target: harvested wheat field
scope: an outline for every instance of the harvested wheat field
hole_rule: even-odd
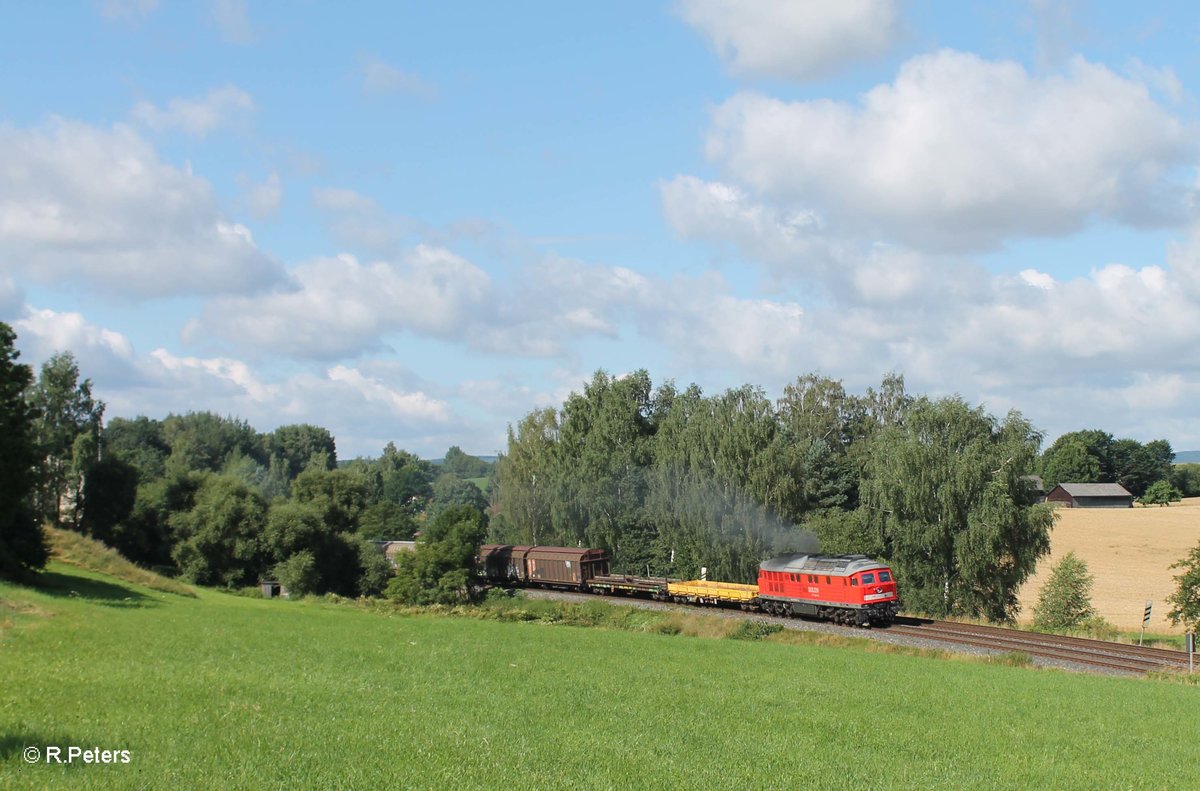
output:
[[[1170,568],[1200,542],[1200,498],[1190,498],[1167,507],[1150,506],[1127,509],[1083,509],[1061,508],[1051,535],[1051,555],[1041,561],[1035,574],[1020,591],[1021,622],[1029,622],[1041,588],[1054,564],[1072,550],[1083,560],[1094,577],[1093,603],[1101,617],[1123,629],[1140,629],[1146,600],[1154,601],[1149,631],[1181,633],[1183,628],[1172,626],[1166,616],[1170,608],[1164,599],[1175,590],[1174,576],[1180,572]]]

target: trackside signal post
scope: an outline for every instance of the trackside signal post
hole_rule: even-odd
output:
[[[1186,635],[1186,649],[1188,654],[1189,664],[1189,673],[1193,672],[1193,658],[1196,648],[1196,632],[1188,632]]]
[[[1145,630],[1149,623],[1151,616],[1153,601],[1148,600],[1145,606],[1143,622],[1139,639],[1139,646],[1142,646]]]

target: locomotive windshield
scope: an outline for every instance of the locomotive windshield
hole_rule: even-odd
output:
[[[865,585],[873,584],[875,581],[875,575],[872,573],[867,573],[862,575],[862,583]]]
[[[879,578],[880,582],[887,582],[891,581],[891,577],[889,572],[885,571],[881,571],[879,574]]]

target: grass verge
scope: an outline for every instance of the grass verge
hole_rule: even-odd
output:
[[[646,621],[634,628],[575,628],[567,619],[635,625],[646,611],[600,616],[598,601],[547,619],[526,617],[542,604],[514,599],[502,615],[450,618],[363,606],[255,600],[202,589],[194,599],[168,596],[112,578],[59,565],[77,597],[0,584],[0,600],[51,616],[21,615],[0,644],[0,705],[0,787],[16,789],[201,788],[572,788],[587,789],[803,787],[977,789],[1165,788],[1177,784],[1179,759],[1196,754],[1192,730],[1163,724],[1187,722],[1200,703],[1200,689],[1132,680],[845,650],[841,645],[800,644],[792,629],[745,639],[695,639],[684,632],[718,628],[701,621]],[[25,764],[26,747],[71,746],[130,751],[129,765]],[[96,591],[92,583],[106,584],[141,606],[108,607],[113,590]]]
[[[102,573],[133,584],[164,592],[191,597],[196,595],[192,587],[133,564],[116,551],[100,542],[72,531],[50,527],[43,528],[54,559],[73,566]]]

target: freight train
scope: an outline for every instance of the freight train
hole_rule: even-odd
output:
[[[757,584],[615,575],[610,573],[608,554],[604,550],[566,547],[495,545],[481,546],[477,566],[480,575],[489,584],[563,589],[606,595],[630,595],[680,603],[738,607],[785,617],[806,616],[857,626],[885,625],[892,622],[901,606],[892,569],[863,555],[786,554],[760,562]]]

